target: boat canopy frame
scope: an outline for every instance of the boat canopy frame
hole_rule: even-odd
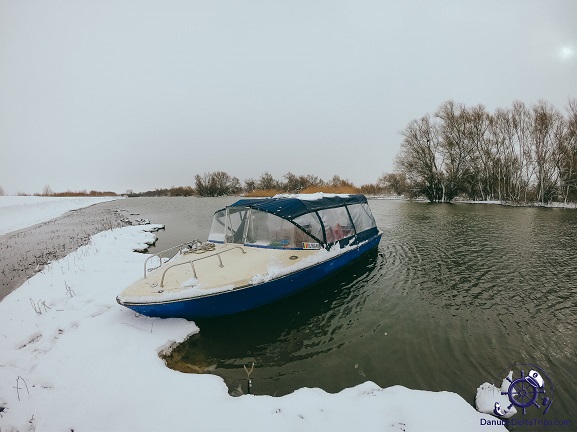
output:
[[[361,194],[352,195],[334,195],[311,198],[297,195],[291,196],[281,196],[270,198],[242,199],[216,212],[214,217],[209,240],[220,243],[239,243],[249,246],[300,249],[329,249],[338,243],[341,247],[357,244],[379,233],[375,221],[365,196]],[[310,241],[302,241],[302,247],[295,247],[287,241],[283,244],[277,244],[265,246],[254,244],[246,243],[249,227],[253,214],[252,210],[270,215],[276,216],[288,222],[308,236]],[[231,228],[231,216],[238,214],[241,219],[237,222],[236,230],[231,230],[232,236],[227,236]],[[224,217],[224,223],[219,217]],[[220,234],[221,227],[225,229]]]

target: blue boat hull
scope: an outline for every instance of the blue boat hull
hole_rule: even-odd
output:
[[[329,260],[270,281],[208,296],[182,300],[148,304],[123,304],[127,307],[142,315],[164,318],[181,318],[190,319],[209,318],[229,315],[245,311],[269,304],[303,291],[351,263],[376,247],[381,239],[381,232],[364,242],[357,248],[352,248],[348,251]]]

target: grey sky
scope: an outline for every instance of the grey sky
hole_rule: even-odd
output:
[[[315,174],[327,180],[335,173],[359,185],[376,181],[383,172],[391,172],[402,141],[399,133],[409,121],[433,111],[448,98],[468,105],[483,104],[490,110],[510,106],[516,98],[530,104],[544,98],[564,112],[568,99],[577,97],[577,1],[489,0],[479,1],[299,1],[260,0],[174,1],[0,0],[0,184],[8,194],[40,192],[47,183],[55,191],[89,189],[124,191],[194,184],[194,175],[222,169],[242,181],[268,171],[278,178],[290,171],[295,174]]]

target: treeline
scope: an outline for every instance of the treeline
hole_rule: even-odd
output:
[[[42,193],[36,193],[31,196],[61,197],[93,197],[114,196],[118,196],[117,192],[107,191],[97,191],[93,190],[89,191],[84,190],[78,191],[74,191],[54,192],[48,184],[43,189]],[[32,195],[22,192],[18,192],[16,196],[30,196]],[[0,185],[0,196],[6,195],[4,190]]]
[[[188,196],[192,196],[196,195],[196,191],[190,186],[178,186],[180,187],[163,188],[165,189],[160,188],[152,191],[148,191],[139,193],[135,193],[131,190],[127,191],[126,195],[129,197],[165,197]]]
[[[279,179],[274,178],[269,172],[265,172],[257,179],[250,178],[241,183],[239,179],[222,171],[218,171],[195,176],[195,186],[176,186],[140,192],[128,190],[123,194],[107,191],[76,191],[54,192],[49,185],[45,186],[42,192],[33,195],[38,196],[65,197],[100,196],[113,196],[124,195],[130,197],[162,197],[195,196],[210,197],[232,195],[259,196],[270,196],[280,193],[312,193],[320,191],[330,193],[362,193],[368,195],[399,195],[403,193],[405,182],[404,175],[398,173],[384,174],[375,183],[367,184],[357,187],[352,182],[337,175],[328,180],[324,180],[316,175],[296,175],[289,172]],[[5,195],[4,190],[0,185],[0,196]],[[27,196],[30,194],[19,192],[19,196]]]
[[[370,195],[401,193],[397,181],[391,180],[402,176],[398,174],[385,174],[378,179],[376,183],[363,185],[358,187],[348,180],[335,175],[329,180],[325,180],[315,175],[296,175],[290,172],[278,179],[268,172],[263,173],[258,179],[250,178],[242,182],[236,177],[222,171],[217,171],[195,176],[195,186],[186,186],[136,193],[129,191],[127,195],[132,197],[141,196],[195,196],[210,197],[233,195],[258,196],[269,196],[279,193],[311,193],[321,191],[332,193],[362,193]]]
[[[428,114],[407,124],[402,132],[403,140],[396,164],[399,176],[404,177],[405,183],[404,187],[413,196],[425,196],[432,202],[449,202],[459,195],[472,200],[495,200],[517,202],[526,202],[577,201],[577,100],[569,100],[565,115],[544,99],[531,106],[526,106],[523,102],[515,101],[510,108],[500,108],[490,114],[483,105],[468,107],[450,100],[442,104],[432,116]]]
[[[114,192],[110,191],[96,191],[93,190],[89,191],[74,191],[56,192],[49,195],[44,196],[59,197],[94,197],[113,196],[117,196],[118,194]]]
[[[195,188],[198,196],[216,196],[242,194],[249,196],[269,196],[279,193],[312,193],[320,191],[332,193],[353,193],[380,194],[393,193],[386,183],[380,179],[374,184],[369,184],[358,187],[348,180],[336,175],[327,181],[315,175],[296,175],[289,172],[280,179],[275,179],[269,172],[265,172],[257,179],[246,179],[242,185],[239,179],[224,172],[207,173],[202,176],[195,175]]]
[[[195,176],[195,182],[197,193],[201,196],[215,196],[235,194],[241,193],[247,195],[269,195],[280,192],[289,193],[298,193],[314,187],[348,187],[355,188],[352,183],[335,175],[331,180],[327,182],[315,175],[296,175],[290,172],[286,174],[280,179],[276,179],[268,172],[263,173],[258,179],[251,178],[244,181],[243,187],[238,178],[229,176],[228,173],[218,172]]]

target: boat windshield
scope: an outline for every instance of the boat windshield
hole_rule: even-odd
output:
[[[239,208],[231,208],[217,212],[214,216],[208,240],[213,242],[224,243],[236,243],[260,247],[283,248],[320,248],[319,242],[294,224],[277,216],[262,211],[241,207]],[[320,230],[320,224],[317,218],[316,231]]]
[[[232,208],[224,209],[215,213],[212,224],[210,233],[208,239],[209,241],[221,243],[243,243],[245,231],[248,224],[248,216],[251,210],[245,207]]]
[[[357,233],[360,233],[376,227],[376,223],[369,206],[367,203],[357,204],[351,205],[347,207],[351,217]]]
[[[224,234],[225,228],[225,221],[224,223],[226,213],[224,209],[219,211],[214,214],[210,232],[208,237],[208,241],[219,243],[224,243],[225,238]]]
[[[320,244],[304,231],[292,223],[277,216],[257,210],[253,210],[251,214],[250,221],[246,233],[245,244],[256,246],[278,248],[320,248]]]

